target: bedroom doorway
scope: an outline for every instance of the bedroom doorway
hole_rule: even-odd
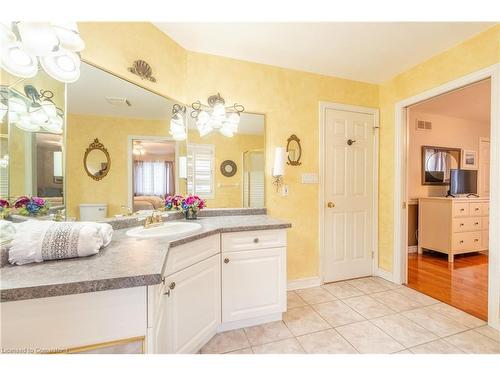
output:
[[[420,197],[416,197],[418,202],[418,226],[416,251],[421,248],[423,254],[434,254],[437,258],[445,256],[445,262],[441,270],[447,270],[444,274],[430,267],[422,273],[421,279],[440,281],[441,285],[433,284],[435,291],[440,289],[441,295],[432,295],[430,291],[424,293],[474,315],[483,320],[487,320],[489,325],[498,329],[500,325],[498,305],[500,301],[500,271],[497,265],[500,253],[499,242],[500,233],[488,229],[499,225],[499,192],[500,171],[498,167],[500,150],[498,141],[500,126],[498,114],[499,108],[498,98],[500,93],[500,64],[497,64],[398,102],[395,106],[396,119],[395,128],[396,147],[395,152],[395,182],[394,207],[395,219],[394,242],[394,281],[405,284],[412,284],[408,240],[414,237],[408,227],[412,201],[410,181],[411,175],[409,163],[412,156],[409,138],[410,127],[434,128],[425,118],[410,120],[411,108],[460,91],[481,85],[488,85],[486,102],[490,128],[486,136],[474,135],[474,147],[467,145],[457,148],[455,144],[443,144],[444,147],[461,149],[457,166],[446,169],[435,167],[443,176],[437,175],[432,177],[437,179],[446,178],[449,170],[450,178],[441,186],[427,186],[434,196],[423,198],[427,201],[431,201],[439,206],[429,206],[424,210]],[[489,182],[489,197],[481,196],[480,190],[479,149],[481,137],[490,139]],[[482,283],[484,296],[480,313],[469,310],[472,304],[480,303],[459,295],[467,290],[463,285],[466,279]],[[480,99],[473,95],[469,100],[452,109],[467,111]],[[488,261],[476,264],[459,264],[479,254]],[[434,226],[445,231],[438,236],[432,236],[432,225],[423,225],[433,220],[438,220]],[[449,301],[444,298],[442,288],[448,288],[448,295],[454,296],[454,301]],[[424,152],[422,145],[417,157],[422,169]],[[474,286],[469,294],[474,299],[480,294]],[[426,173],[421,170],[418,177],[421,185]],[[448,133],[446,137],[448,143],[452,141],[454,134]],[[424,144],[438,150],[440,144]],[[439,196],[449,191],[454,197]],[[460,272],[467,274],[468,278],[460,278]],[[467,193],[474,193],[480,197],[471,196]],[[483,276],[472,275],[477,271]],[[430,211],[431,216],[423,211]],[[430,163],[436,166],[440,163]],[[446,219],[448,224],[442,222]],[[460,304],[455,303],[461,299]]]

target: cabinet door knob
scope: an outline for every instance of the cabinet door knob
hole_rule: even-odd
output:
[[[460,209],[461,212],[465,212],[464,211],[463,207],[462,209]]]
[[[474,239],[474,242],[478,242],[480,240],[478,239]]]
[[[260,242],[259,241],[259,238],[254,238],[253,242],[256,243]]]
[[[229,258],[225,258],[224,261],[225,264],[229,263],[230,259],[229,261]]]
[[[464,223],[460,223],[460,226],[463,227],[464,225]]]
[[[461,239],[460,244],[463,244],[465,242],[462,240]]]
[[[335,207],[335,203],[331,202],[328,202],[327,205],[328,208],[334,208]]]
[[[174,283],[173,281],[169,286],[169,287],[171,290],[175,289],[176,285],[175,281]]]
[[[475,222],[475,225],[479,225],[479,222]]]

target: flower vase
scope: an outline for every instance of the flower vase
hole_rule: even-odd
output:
[[[196,211],[191,208],[189,208],[185,210],[185,216],[186,220],[196,220],[197,218],[197,211]]]

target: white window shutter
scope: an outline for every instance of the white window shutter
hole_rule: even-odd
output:
[[[214,177],[215,149],[213,145],[189,144],[188,146],[187,169],[187,185],[188,193],[197,195],[203,198],[214,198]]]

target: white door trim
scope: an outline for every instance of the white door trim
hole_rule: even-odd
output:
[[[394,160],[395,164],[394,175],[394,218],[393,273],[394,281],[398,283],[406,283],[407,273],[407,254],[406,250],[407,228],[406,211],[403,207],[403,203],[407,201],[406,175],[407,139],[406,107],[470,84],[486,79],[491,78],[491,129],[490,138],[491,142],[490,161],[490,228],[500,228],[500,63],[499,63],[454,80],[396,103],[395,108],[395,149]],[[488,325],[500,330],[500,231],[491,230],[489,240],[488,317]]]
[[[173,137],[163,136],[156,136],[134,135],[128,135],[127,144],[127,158],[128,160],[127,165],[127,169],[128,201],[128,207],[133,210],[133,187],[132,176],[133,154],[132,156],[133,148],[133,140],[164,141],[174,141]],[[175,177],[175,189],[177,193],[179,191],[178,174],[178,169],[179,145],[177,141],[175,144],[175,162],[176,166]]]
[[[378,266],[378,176],[379,154],[379,109],[375,108],[359,106],[328,102],[320,102],[319,105],[319,196],[318,208],[319,216],[319,240],[320,260],[319,264],[320,270],[320,277],[321,283],[324,283],[324,269],[323,265],[324,253],[324,212],[325,208],[324,199],[325,194],[324,189],[325,163],[324,159],[325,153],[325,110],[329,109],[369,114],[374,116],[373,158],[374,178],[373,199],[372,244],[373,254],[372,275],[379,275]]]

